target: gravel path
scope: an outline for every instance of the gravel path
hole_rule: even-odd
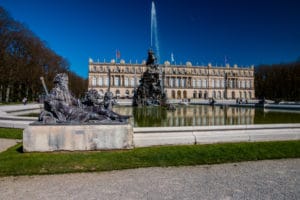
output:
[[[0,152],[2,152],[6,150],[10,147],[15,145],[22,140],[12,139],[6,139],[0,138]]]
[[[181,200],[186,199],[223,199],[227,200],[232,199],[270,199],[274,200],[279,199],[300,199],[300,159],[287,159],[285,160],[280,160],[249,162],[215,165],[180,167],[156,168],[146,168],[107,172],[37,176],[5,177],[0,178],[0,199],[69,199],[113,199],[117,200],[122,199],[177,199]]]

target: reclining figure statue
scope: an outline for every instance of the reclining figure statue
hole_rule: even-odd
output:
[[[121,116],[106,108],[104,102],[103,106],[94,106],[98,104],[83,105],[79,100],[72,96],[69,90],[68,85],[68,77],[66,73],[62,73],[55,76],[54,81],[55,86],[47,96],[44,102],[44,110],[39,117],[39,121],[45,124],[70,123],[95,123],[99,122],[103,123],[110,123],[114,121],[119,122],[126,122],[129,116]],[[93,97],[94,99],[98,97]]]
[[[113,98],[113,96],[112,92],[106,92],[103,99],[101,97],[97,91],[98,90],[92,89],[87,92],[86,91],[85,97],[82,103],[84,105],[84,109],[90,112],[96,113],[100,115],[103,115],[107,117],[112,120],[117,120],[122,122],[123,121],[127,121],[127,119],[131,116],[126,116],[120,115],[112,111],[112,106],[116,104],[116,102]]]

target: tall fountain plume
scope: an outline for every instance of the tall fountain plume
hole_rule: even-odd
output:
[[[157,24],[156,10],[155,6],[154,1],[152,1],[151,14],[151,47],[154,47],[155,53],[156,51],[157,62],[159,63],[160,56],[159,49],[158,33]]]

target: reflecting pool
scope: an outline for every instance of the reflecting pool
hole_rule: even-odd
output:
[[[121,114],[133,116],[133,127],[156,127],[179,126],[202,126],[225,125],[234,125],[257,124],[284,123],[300,123],[300,112],[298,111],[265,110],[261,108],[243,107],[227,107],[203,105],[191,105],[187,106],[177,106],[175,111],[168,111],[164,108],[158,107],[128,107],[118,106],[113,108],[114,111]]]

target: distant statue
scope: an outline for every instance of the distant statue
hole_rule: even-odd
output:
[[[153,51],[151,50],[153,49],[149,49],[148,52],[148,57],[146,63],[147,67],[149,65],[155,65],[157,60],[155,56]]]
[[[40,121],[46,124],[51,123],[77,123],[100,122],[109,122],[118,118],[112,118],[107,114],[103,114],[100,112],[96,112],[92,109],[85,105],[84,105],[77,99],[73,96],[71,94],[68,87],[68,77],[66,73],[62,73],[55,76],[54,81],[55,87],[51,90],[49,94],[44,85],[47,94],[44,103],[44,111],[40,114],[39,121]],[[98,101],[97,96],[90,95],[91,100]],[[109,113],[108,111],[105,113]]]
[[[116,101],[112,98],[113,96],[112,92],[106,92],[103,99],[99,94],[98,91],[94,89],[92,89],[87,92],[86,91],[85,97],[82,103],[84,105],[84,109],[90,112],[92,112],[105,116],[110,119],[113,120],[117,120],[121,122],[126,121],[129,117],[130,116],[126,116],[120,115],[112,111],[112,106],[116,104]]]
[[[167,97],[162,84],[164,81],[163,76],[164,78],[164,72],[161,72],[160,67],[159,69],[159,64],[157,64],[157,60],[154,53],[150,48],[148,51],[148,56],[146,64],[147,68],[147,69],[143,74],[139,82],[139,86],[134,90],[134,93],[132,105],[135,106],[162,106],[167,107],[168,110],[173,110],[176,108],[175,107],[171,105],[167,106]]]

